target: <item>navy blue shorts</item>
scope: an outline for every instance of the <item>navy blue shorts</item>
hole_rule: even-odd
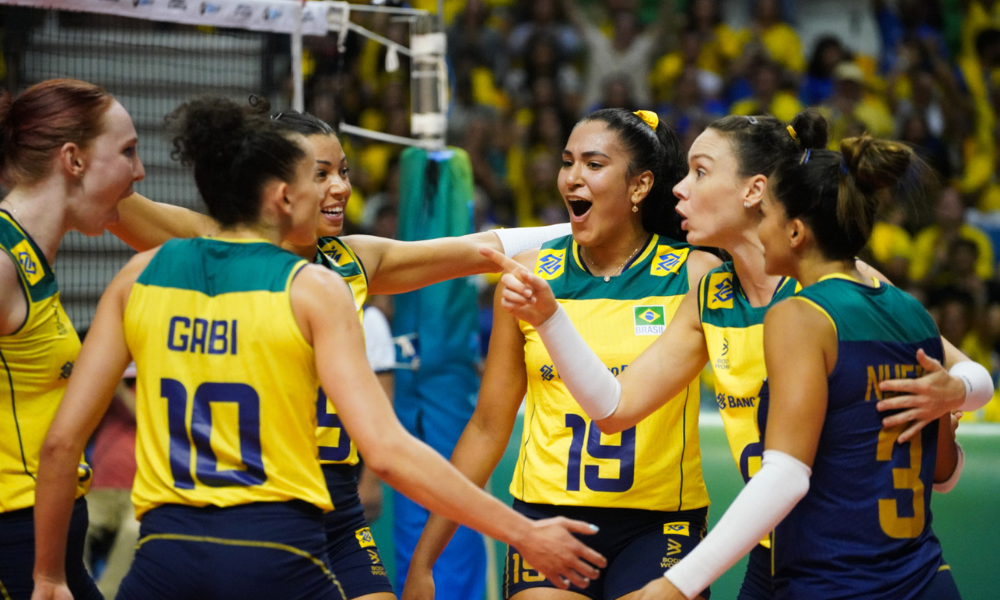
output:
[[[369,594],[381,592],[393,593],[393,588],[366,520],[358,492],[357,467],[345,465],[323,464],[322,468],[335,510],[324,515],[327,554],[331,568],[339,580],[348,600]]]
[[[604,556],[608,561],[608,567],[584,590],[573,586],[569,590],[595,600],[613,600],[640,589],[663,573],[691,551],[704,537],[707,525],[707,507],[687,511],[669,512],[632,509],[562,506],[531,504],[514,500],[513,509],[533,520],[561,516],[594,524],[601,529],[596,535],[579,536],[583,542]],[[508,546],[505,570],[504,597],[508,599],[522,590],[541,587],[554,588],[555,586],[527,564],[516,550]],[[702,594],[707,600],[710,596],[710,591],[706,589]]]
[[[142,517],[139,542],[133,564],[121,585],[117,599],[122,600],[184,599],[193,600],[240,599],[305,599],[344,600],[344,595],[326,560],[321,510],[302,501],[276,503],[255,503],[230,507],[196,507],[172,504],[162,505],[149,511]]]
[[[926,587],[916,596],[915,600],[961,600],[961,596],[953,578],[949,565],[942,565]]]
[[[0,598],[15,600],[29,600],[32,594],[34,583],[32,575],[34,567],[35,549],[34,508],[28,508],[0,514]],[[76,600],[104,600],[84,565],[83,552],[88,523],[87,507],[84,498],[75,501],[71,518],[66,554],[66,573],[68,586]]]
[[[775,596],[772,573],[772,555],[771,550],[758,543],[750,552],[746,571],[737,600],[774,600]]]

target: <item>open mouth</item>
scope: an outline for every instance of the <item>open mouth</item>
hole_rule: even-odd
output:
[[[323,209],[321,209],[321,213],[326,216],[333,217],[342,217],[344,213],[343,206],[334,207]]]
[[[568,201],[570,209],[575,216],[580,217],[586,214],[592,206],[592,202],[583,200],[570,200]]]

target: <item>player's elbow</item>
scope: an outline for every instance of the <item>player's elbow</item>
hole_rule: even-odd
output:
[[[374,444],[365,449],[364,454],[365,466],[380,479],[391,485],[396,480],[399,462],[398,458],[404,451],[403,444],[392,437],[387,436],[380,439]]]
[[[39,454],[40,462],[49,465],[60,464],[68,459],[76,461],[81,452],[77,447],[73,440],[65,436],[51,432],[46,437]]]
[[[603,419],[593,421],[593,422],[603,434],[609,435],[617,433],[629,428],[629,425],[620,420],[615,418],[615,413]]]

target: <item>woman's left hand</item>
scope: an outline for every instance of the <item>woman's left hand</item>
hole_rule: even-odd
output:
[[[933,422],[949,412],[957,411],[965,401],[966,388],[964,383],[950,374],[939,361],[926,355],[922,349],[917,351],[917,360],[926,372],[919,378],[886,380],[878,383],[882,392],[892,392],[900,395],[878,401],[877,407],[878,411],[898,410],[902,411],[883,419],[883,427],[890,427],[905,423],[911,423],[898,438],[899,444],[907,441],[929,423]]]

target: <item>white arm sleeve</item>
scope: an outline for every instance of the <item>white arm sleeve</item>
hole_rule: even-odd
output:
[[[530,227],[493,230],[500,240],[505,256],[512,257],[526,250],[540,247],[544,242],[571,234],[571,225],[566,223],[538,227]]]
[[[601,361],[579,334],[563,308],[559,306],[556,312],[548,319],[536,328],[551,357],[561,379],[574,398],[588,416],[593,420],[601,420],[613,414],[617,408],[621,397],[621,386],[617,379]]]
[[[980,364],[971,360],[964,360],[953,365],[949,370],[949,374],[962,380],[966,388],[966,400],[959,410],[966,411],[975,411],[986,405],[993,398],[994,387],[992,378],[988,370]]]
[[[688,598],[694,598],[746,554],[779,523],[808,491],[811,469],[794,457],[778,450],[766,450],[763,455],[763,465],[737,497],[711,532],[692,552],[666,572],[665,576]],[[755,515],[749,520],[745,515]]]
[[[933,491],[940,493],[948,493],[955,487],[959,480],[964,466],[965,455],[962,446],[956,441],[955,443],[957,451],[957,462],[954,470],[947,480],[933,484]]]

